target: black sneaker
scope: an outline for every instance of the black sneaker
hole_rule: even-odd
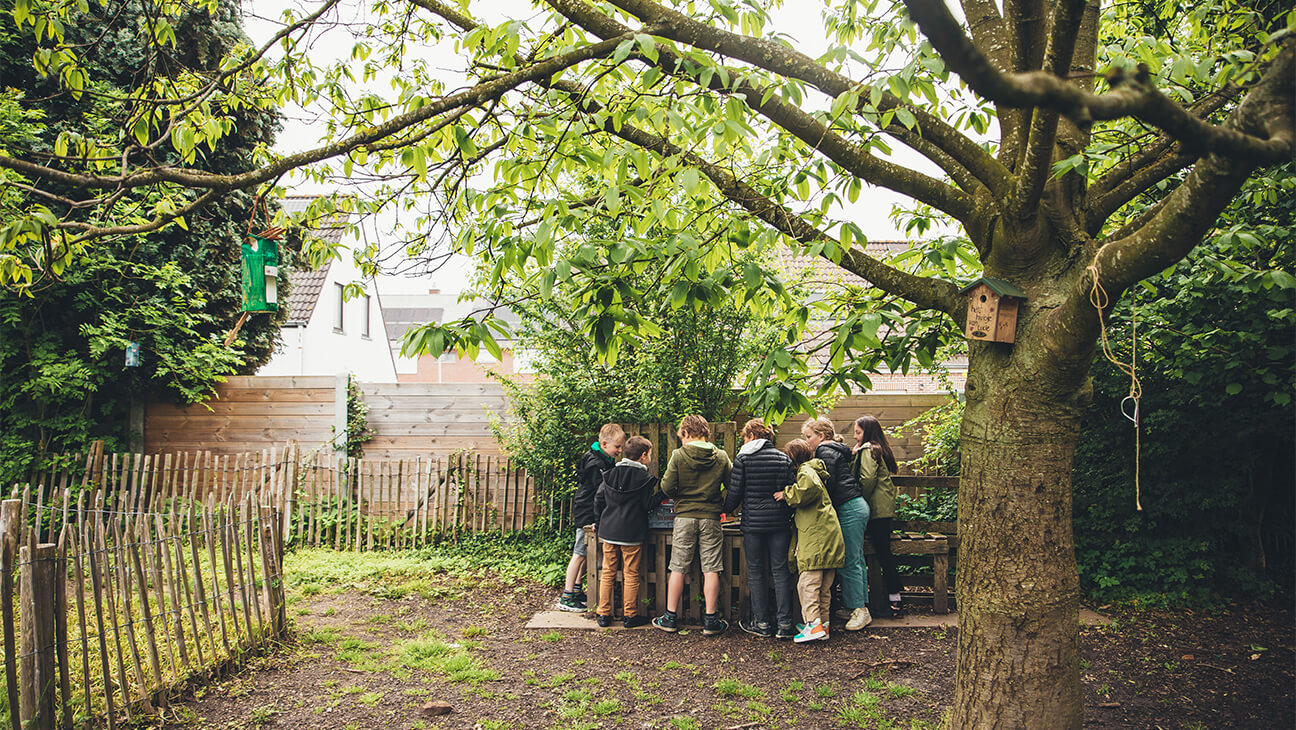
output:
[[[677,618],[675,614],[669,612],[652,620],[652,625],[657,628],[667,632],[674,633],[678,631],[678,627]]]
[[[770,638],[774,636],[775,632],[773,626],[767,623],[758,622],[754,620],[740,620],[738,624],[741,630],[747,633],[764,638]]]
[[[624,623],[625,628],[635,628],[649,624],[649,620],[646,616],[638,615],[625,618]]]
[[[788,640],[792,639],[796,636],[797,632],[795,625],[788,624],[786,625],[779,625],[775,634],[774,635],[776,639],[783,640]]]
[[[578,586],[573,592],[577,601],[583,604],[588,604],[588,597],[585,591]]]
[[[606,628],[611,626],[612,622],[612,616],[599,614],[596,618],[598,626],[602,628]]]
[[[585,600],[581,599],[574,593],[564,591],[561,595],[557,604],[557,608],[562,611],[571,612],[583,612],[587,610],[587,604]]]
[[[725,632],[728,627],[728,622],[723,619],[717,614],[708,614],[704,615],[702,634],[708,636],[718,635]]]

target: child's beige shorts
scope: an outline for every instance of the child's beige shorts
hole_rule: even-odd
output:
[[[695,551],[700,553],[701,570],[705,573],[721,573],[723,568],[722,554],[723,538],[721,524],[718,519],[675,517],[672,536],[672,550],[669,568],[671,572],[684,573],[689,570]]]

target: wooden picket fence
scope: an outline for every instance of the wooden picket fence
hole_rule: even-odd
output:
[[[418,548],[442,538],[455,539],[464,531],[508,533],[538,524],[561,525],[571,521],[569,502],[551,500],[542,505],[531,477],[506,456],[459,453],[450,456],[393,460],[336,459],[324,454],[309,455],[300,462],[296,489],[286,505],[290,518],[285,537],[290,544],[353,550]]]
[[[571,521],[569,501],[539,498],[533,479],[509,457],[461,452],[446,456],[395,460],[350,459],[335,457],[331,451],[302,453],[291,443],[288,447],[253,453],[217,456],[207,452],[172,454],[103,454],[96,445],[88,455],[58,455],[13,491],[30,523],[48,524],[52,514],[64,514],[75,506],[75,494],[83,483],[98,485],[116,511],[159,511],[172,501],[223,504],[252,497],[254,505],[274,507],[281,518],[281,538],[286,544],[359,550],[421,547],[441,538],[455,539],[464,531],[508,533],[542,523],[559,527]]]
[[[11,498],[0,503],[0,612],[3,623],[5,682],[3,724],[14,729],[72,727],[105,722],[110,729],[166,706],[172,692],[189,681],[217,674],[287,630],[282,573],[281,517],[274,505],[257,505],[254,494],[217,504],[213,494],[206,501],[167,499],[160,510],[133,510],[138,493],[109,493],[86,481],[75,498],[69,487],[47,504]],[[23,508],[35,507],[35,521]]]

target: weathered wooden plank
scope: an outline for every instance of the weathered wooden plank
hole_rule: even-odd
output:
[[[85,603],[85,566],[87,550],[85,536],[86,523],[85,510],[87,491],[83,489],[78,497],[77,518],[74,536],[76,543],[73,549],[73,568],[77,603],[81,650],[81,660],[84,708],[86,717],[96,716],[92,706],[92,700],[95,694],[92,690],[90,674],[90,652],[88,638],[87,613]]]
[[[107,720],[110,730],[115,729],[114,683],[108,649],[103,610],[104,596],[100,571],[101,559],[106,553],[95,549],[97,544],[94,536],[98,533],[99,519],[94,519],[86,523],[82,523],[81,539],[82,551],[85,555],[86,568],[90,575],[101,669]],[[118,657],[119,677],[123,681],[116,685],[126,701],[124,669],[119,652]],[[87,675],[86,686],[87,716],[94,717],[90,702],[91,695],[87,660],[86,665]],[[89,504],[93,508],[100,502],[93,498]],[[83,644],[86,637],[83,629]],[[81,576],[78,572],[78,584]]]
[[[25,519],[22,500],[10,499],[0,503],[0,555],[0,616],[2,614],[7,698],[12,730],[21,730],[21,718],[17,710],[21,701],[16,662],[19,652],[15,636],[14,578],[20,529]]]
[[[40,730],[53,730],[56,726],[56,702],[55,611],[40,609],[55,605],[54,585],[57,545],[50,543],[37,543],[34,531],[29,537],[29,542],[19,548],[18,561],[20,568],[20,632],[21,636],[20,675],[20,715],[22,727]]]
[[[217,561],[215,547],[217,540],[217,530],[220,534],[222,546],[224,545],[223,532],[219,517],[214,508],[214,496],[209,496],[206,510],[202,511],[203,538],[206,545],[212,577],[212,596],[213,608],[218,617],[221,637],[226,657],[232,657],[233,655],[224,609],[222,605],[222,593],[219,582],[220,565]],[[230,594],[232,607],[232,590]],[[237,629],[235,635],[237,643]]]
[[[67,617],[68,611],[67,584],[67,571],[69,543],[71,539],[71,528],[64,519],[57,543],[56,557],[52,572],[54,595],[54,630],[55,652],[58,674],[62,727],[67,728],[73,727],[72,720],[70,681],[70,662],[69,658]],[[89,691],[88,685],[85,691]]]
[[[248,591],[254,610],[257,626],[257,633],[252,644],[260,644],[265,634],[265,627],[261,603],[256,590],[255,545],[257,541],[257,503],[250,495],[246,500],[244,526],[243,530],[246,548],[246,573],[248,581]],[[276,524],[270,529],[278,529]]]
[[[147,415],[150,428],[159,423],[186,420],[197,422],[221,420],[233,417],[242,418],[274,416],[295,416],[299,417],[322,416],[331,417],[333,413],[333,395],[331,390],[317,391],[320,395],[319,399],[303,400],[277,400],[262,398],[246,401],[224,399],[209,401],[201,405],[183,406],[157,404],[156,408],[151,405]]]
[[[121,521],[114,521],[113,526],[115,542],[116,567],[114,578],[116,589],[121,592],[122,602],[114,606],[112,612],[114,626],[124,626],[135,678],[142,695],[141,699],[147,713],[153,710],[151,694],[148,690],[149,683],[143,668],[143,662],[140,657],[139,646],[134,628],[134,615],[131,583],[130,564],[127,560],[124,544],[127,540],[123,537],[131,533],[124,532]],[[128,694],[123,705],[129,705],[132,699]],[[116,608],[125,606],[125,616]]]

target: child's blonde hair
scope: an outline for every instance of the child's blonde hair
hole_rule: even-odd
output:
[[[625,437],[625,433],[623,429],[619,424],[613,423],[607,423],[600,428],[598,439],[601,444],[610,444]]]
[[[802,434],[807,436],[811,433],[817,433],[823,436],[825,441],[843,441],[843,439],[836,431],[833,423],[829,418],[822,416],[812,419],[807,419],[804,423],[801,430]]]

